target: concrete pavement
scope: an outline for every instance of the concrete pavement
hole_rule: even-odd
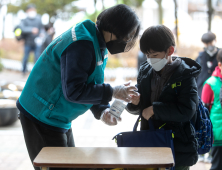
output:
[[[116,126],[110,127],[106,125],[100,121],[96,120],[90,112],[88,112],[83,115],[78,117],[72,124],[73,131],[75,143],[77,147],[116,147],[115,143],[112,139],[117,133],[125,131],[131,131],[136,119],[136,116],[130,115],[125,111],[122,116],[122,121]],[[18,120],[13,126],[2,128],[0,128],[0,170],[32,170],[33,168],[27,152],[24,140],[21,126]],[[210,164],[199,163],[192,167],[191,166],[191,170],[209,170]]]

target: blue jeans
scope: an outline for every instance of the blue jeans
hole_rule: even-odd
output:
[[[40,55],[41,46],[35,46],[25,45],[24,48],[24,52],[23,63],[22,61],[23,65],[23,70],[22,70],[24,74],[26,72],[27,62],[28,61],[30,52],[32,51],[34,52],[35,60],[34,59],[35,63],[38,59]]]

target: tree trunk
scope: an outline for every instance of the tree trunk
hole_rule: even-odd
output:
[[[179,43],[178,38],[178,19],[177,12],[178,8],[177,4],[177,0],[174,0],[175,8],[175,25],[176,23],[175,29],[176,37],[177,45]]]
[[[211,31],[211,27],[212,17],[214,10],[212,6],[212,0],[208,0],[208,31]]]
[[[163,13],[162,4],[162,0],[156,0],[157,4],[158,2],[158,6],[159,20],[159,24],[162,24],[163,18]]]
[[[103,10],[105,10],[104,0],[102,0]]]
[[[95,10],[94,17],[94,21],[96,21],[97,15],[97,7],[96,9],[97,0],[94,0],[94,6]]]
[[[105,10],[104,1],[105,0],[102,0],[102,9]]]

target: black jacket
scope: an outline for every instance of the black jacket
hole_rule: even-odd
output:
[[[43,26],[41,21],[41,17],[42,16],[38,15],[36,17],[32,19],[32,18],[27,17],[26,19],[21,20],[21,23],[19,25],[22,31],[25,35],[24,38],[26,46],[27,45],[34,46],[36,45],[34,39],[35,41],[35,38],[39,36],[40,32],[43,30]],[[34,27],[39,29],[39,33],[35,35],[35,34],[32,33],[32,30]]]
[[[204,52],[200,52],[199,55],[196,60],[201,66],[202,68],[202,70],[199,75],[197,79],[198,95],[201,97],[203,86],[204,82],[210,77],[215,69],[215,68],[218,64],[216,57],[218,52],[211,57],[206,51],[202,51]],[[211,66],[207,64],[208,62],[211,63]]]
[[[201,69],[200,65],[196,62],[191,59],[187,58],[181,58],[182,60],[181,64],[177,67],[172,75],[169,80],[164,87],[157,102],[151,103],[151,90],[152,68],[146,61],[140,68],[139,77],[138,75],[137,84],[138,90],[141,95],[140,99],[140,103],[138,105],[128,104],[126,108],[130,113],[135,114],[140,114],[146,108],[152,105],[154,111],[154,115],[152,118],[155,128],[157,129],[165,123],[167,124],[163,127],[167,130],[171,129],[174,134],[175,162],[176,166],[190,166],[194,165],[197,161],[198,157],[197,148],[197,142],[195,138],[195,131],[192,125],[191,126],[191,121],[196,122],[196,112],[198,105],[198,100],[196,80],[195,79],[198,75]],[[141,122],[141,130],[145,130],[149,129],[148,121],[142,117]],[[178,87],[172,88],[174,83],[176,83]]]

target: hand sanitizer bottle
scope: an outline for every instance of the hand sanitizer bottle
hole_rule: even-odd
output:
[[[122,113],[123,112],[125,108],[127,103],[121,100],[117,99],[115,99],[115,101],[113,103],[110,108],[110,112],[114,117],[119,118]]]

